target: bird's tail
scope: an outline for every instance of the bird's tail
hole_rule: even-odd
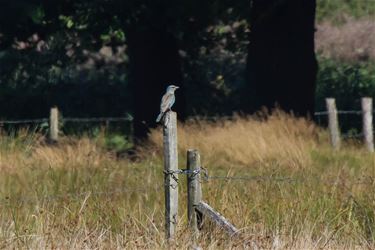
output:
[[[156,120],[157,123],[160,122],[161,118],[162,120],[163,115],[162,111],[158,116]]]

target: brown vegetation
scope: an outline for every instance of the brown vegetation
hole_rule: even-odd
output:
[[[232,120],[223,120],[212,122],[197,120],[179,125],[180,168],[185,168],[186,149],[194,147],[201,151],[203,164],[210,175],[231,176],[262,176],[266,178],[243,181],[217,180],[202,181],[204,200],[224,215],[242,231],[239,238],[231,239],[208,223],[203,228],[201,237],[196,244],[205,249],[253,248],[268,249],[358,249],[374,247],[374,192],[368,192],[374,189],[374,155],[352,145],[344,145],[340,152],[331,151],[325,131],[316,128],[311,122],[281,114],[276,114],[263,121],[252,118],[236,117]],[[164,206],[160,130],[151,131],[151,138],[157,146],[143,150],[145,158],[137,163],[123,159],[116,159],[103,146],[103,138],[65,138],[56,146],[45,145],[41,135],[22,132],[17,136],[2,135],[0,139],[0,162],[2,173],[0,177],[0,248],[57,249],[166,249],[167,245],[164,239]],[[180,175],[180,219],[175,248],[184,249],[194,246],[187,229],[186,216],[186,190],[185,176]]]

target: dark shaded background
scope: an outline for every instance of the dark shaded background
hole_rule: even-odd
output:
[[[335,0],[330,2],[310,0],[301,1],[293,0],[212,1],[182,0],[176,1],[158,0],[154,1],[86,0],[26,1],[0,1],[0,119],[7,119],[48,117],[49,107],[57,105],[64,116],[88,117],[99,116],[124,116],[129,113],[134,116],[134,131],[136,138],[145,138],[149,127],[155,126],[154,120],[158,112],[160,99],[167,85],[174,84],[181,86],[177,93],[177,101],[174,108],[182,120],[187,116],[198,115],[226,115],[235,112],[254,113],[264,106],[271,109],[276,105],[295,114],[305,116],[314,112],[314,108],[324,109],[324,97],[336,95],[340,109],[354,107],[362,95],[373,95],[374,78],[370,76],[374,69],[371,57],[347,60],[324,55],[329,49],[324,49],[319,57],[320,67],[318,74],[315,56],[314,35],[316,23],[328,22],[339,26],[350,20],[373,17],[374,4],[361,5],[352,1]],[[353,16],[353,19],[346,19],[342,16]]]

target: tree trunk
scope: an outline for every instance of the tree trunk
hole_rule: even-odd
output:
[[[173,84],[182,87],[182,71],[180,59],[178,52],[177,42],[174,36],[162,30],[155,30],[140,28],[129,32],[130,75],[134,99],[134,136],[137,142],[146,139],[150,128],[157,125],[155,121],[158,114],[159,114],[161,97],[165,92],[168,85]],[[176,91],[176,101],[172,109],[178,113],[178,118],[182,120],[185,116],[185,108],[184,87]]]
[[[305,116],[314,112],[315,85],[317,70],[317,64],[314,50],[315,16],[316,0],[252,0],[252,12],[250,20],[251,27],[250,40],[247,62],[247,77],[249,90],[253,97],[249,106],[254,112],[263,106],[272,109],[276,105],[286,111],[292,111],[297,115]]]

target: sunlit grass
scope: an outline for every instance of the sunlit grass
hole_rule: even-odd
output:
[[[193,243],[186,226],[186,187],[185,176],[180,176],[180,218],[177,238],[173,246],[182,249],[196,245],[209,249],[218,249],[253,247],[265,248],[312,249],[328,248],[335,249],[374,248],[375,215],[374,155],[366,152],[359,144],[347,143],[340,152],[335,152],[330,148],[326,132],[305,119],[298,119],[278,113],[264,120],[236,117],[232,120],[209,122],[198,120],[179,125],[179,168],[185,168],[187,148],[197,148],[202,156],[202,163],[210,175],[268,177],[251,180],[203,180],[203,199],[224,215],[242,231],[240,237],[231,239],[207,222],[197,243]],[[58,145],[47,145],[42,135],[28,131],[21,131],[16,135],[10,136],[2,135],[0,141],[0,248],[98,248],[102,249],[123,248],[158,249],[167,247],[164,237],[164,199],[161,148],[161,131],[157,129],[150,132],[151,143],[139,150],[140,159],[134,162],[124,158],[117,158],[115,153],[106,149],[104,136],[93,138],[63,138]]]

